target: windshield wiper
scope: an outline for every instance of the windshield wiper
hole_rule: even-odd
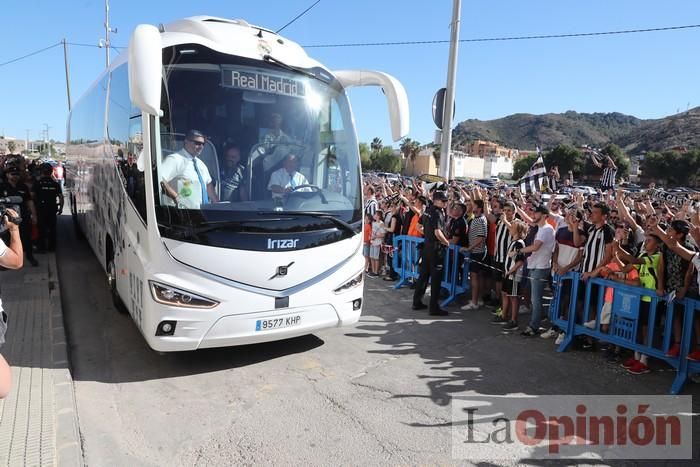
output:
[[[352,224],[348,223],[337,217],[327,213],[322,212],[304,211],[297,211],[281,212],[276,211],[272,212],[259,212],[258,215],[269,216],[284,216],[293,218],[294,217],[310,217],[327,220],[331,221],[335,226],[352,234],[356,234],[360,231]]]
[[[176,231],[184,237],[189,238],[195,237],[201,234],[216,230],[225,229],[233,231],[244,231],[243,224],[250,222],[260,222],[262,219],[252,219],[216,221],[205,221],[195,225],[171,224],[158,224],[158,226]],[[283,218],[277,219],[269,218],[262,221],[266,222],[270,222],[278,220],[284,220]]]
[[[276,65],[289,71],[300,73],[306,76],[320,81],[325,84],[328,84],[328,81],[321,78],[314,73],[304,69],[289,65],[270,55],[271,54],[267,54],[263,56],[263,60]]]

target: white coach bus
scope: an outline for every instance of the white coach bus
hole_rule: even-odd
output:
[[[127,48],[94,83],[73,108],[68,121],[68,185],[75,224],[88,241],[105,270],[117,308],[130,314],[151,348],[162,352],[273,341],[357,322],[361,313],[363,274],[362,237],[363,211],[360,159],[353,118],[345,89],[355,86],[381,86],[387,100],[393,139],[398,140],[408,132],[408,104],[404,88],[395,78],[380,72],[352,70],[330,71],[313,59],[297,44],[266,29],[238,20],[199,16],[160,26],[140,25],[134,30]]]

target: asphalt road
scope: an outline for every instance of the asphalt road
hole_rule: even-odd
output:
[[[488,324],[491,315],[485,311],[461,312],[454,306],[445,319],[428,319],[427,314],[410,310],[410,290],[393,291],[384,280],[368,279],[365,288],[365,310],[360,322],[354,327],[333,329],[284,342],[173,354],[158,354],[148,348],[129,317],[118,314],[112,305],[104,275],[87,244],[76,239],[69,216],[59,220],[58,268],[86,465],[427,465],[441,465],[466,463],[452,458],[450,398],[461,394],[527,395],[576,394],[667,394],[673,373],[661,369],[641,377],[629,376],[617,367],[604,364],[598,354],[579,352],[555,353],[553,341],[502,334],[499,328]],[[499,448],[485,465],[545,464],[537,459],[510,458]],[[689,383],[685,393],[695,395],[694,413],[700,412],[700,385]],[[695,416],[695,440],[700,436]]]

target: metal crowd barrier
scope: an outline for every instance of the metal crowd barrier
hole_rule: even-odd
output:
[[[451,244],[446,252],[443,270],[443,276],[442,287],[448,291],[448,296],[441,302],[440,306],[443,307],[448,305],[454,301],[458,296],[465,293],[470,290],[469,271],[469,254],[460,253],[458,245]]]
[[[567,334],[557,351],[566,351],[576,336],[588,336],[662,360],[675,369],[677,373],[671,388],[671,395],[680,393],[685,382],[690,374],[700,373],[700,362],[692,362],[686,359],[692,348],[693,326],[695,314],[700,308],[700,301],[689,299],[670,301],[664,296],[658,296],[654,290],[630,286],[599,278],[593,278],[586,281],[585,285],[581,282],[579,273],[572,272],[555,278],[558,282],[550,311],[550,320]],[[676,305],[681,304],[683,311],[683,331],[679,356],[671,357],[666,355],[672,343],[674,313],[678,312]],[[609,326],[607,332],[602,332],[600,320],[605,291],[609,286],[614,291]],[[647,332],[642,336],[642,324],[640,320],[640,309],[643,297],[650,297]],[[584,293],[582,322],[577,321],[577,304],[579,293]],[[567,282],[570,282],[570,300],[565,310],[561,310],[562,300]],[[596,325],[592,328],[587,327],[582,324],[594,320]],[[663,315],[662,322],[657,323],[657,315]]]
[[[420,273],[419,266],[420,253],[418,245],[422,245],[424,238],[402,235],[400,236],[394,236],[393,242],[394,250],[394,255],[392,261],[392,266],[395,272],[399,273],[399,279],[393,287],[397,289],[407,284],[411,280],[417,280]]]
[[[393,243],[394,249],[394,255],[392,261],[392,268],[400,276],[393,288],[397,289],[403,287],[411,280],[416,281],[420,274],[419,260],[420,256],[420,246],[425,242],[423,238],[402,235],[394,237]],[[456,297],[470,290],[469,285],[469,263],[463,259],[467,257],[459,251],[459,246],[451,244],[446,252],[443,267],[443,276],[441,286],[448,291],[448,295],[439,305],[446,306],[456,299]]]

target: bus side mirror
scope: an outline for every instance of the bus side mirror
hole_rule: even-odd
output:
[[[155,26],[142,24],[136,27],[131,36],[128,49],[128,59],[129,93],[131,101],[142,111],[155,116],[162,116],[163,112],[160,108],[161,98],[162,66],[162,47],[160,33]]]
[[[376,71],[356,70],[340,70],[333,72],[336,77],[344,88],[359,86],[380,86],[386,96],[391,124],[392,134],[393,141],[398,141],[409,133],[409,108],[407,94],[402,84],[395,78],[385,73]]]

